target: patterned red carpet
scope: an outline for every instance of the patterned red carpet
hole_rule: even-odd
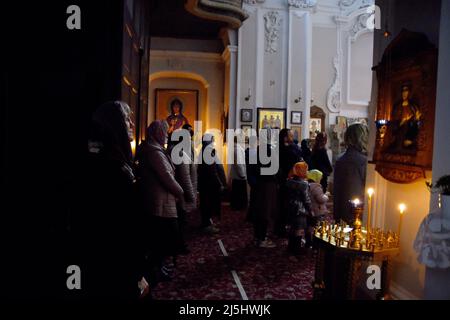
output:
[[[244,294],[251,300],[274,300],[311,299],[312,295],[311,283],[313,279],[314,262],[312,258],[306,257],[299,259],[288,255],[286,251],[286,240],[276,240],[278,247],[273,249],[266,249],[256,248],[253,243],[253,233],[252,226],[245,221],[245,214],[233,212],[225,205],[222,212],[222,218],[219,225],[220,233],[216,235],[205,235],[197,227],[199,223],[199,218],[197,214],[190,217],[187,233],[187,240],[191,254],[178,257],[175,279],[170,282],[159,283],[152,293],[154,299],[161,300],[181,299],[186,300],[241,300]],[[235,270],[242,286],[241,291],[231,271]],[[217,240],[221,240],[228,257],[224,256]]]

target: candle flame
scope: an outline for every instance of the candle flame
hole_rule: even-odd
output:
[[[356,198],[356,199],[353,200],[354,205],[357,206],[360,204],[360,200]]]
[[[371,197],[372,197],[374,193],[375,192],[373,188],[369,188],[367,192],[370,198]]]
[[[403,214],[404,213],[406,209],[406,205],[402,203],[402,204],[399,205],[399,209],[401,214]]]

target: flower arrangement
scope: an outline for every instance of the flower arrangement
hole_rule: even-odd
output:
[[[433,192],[438,192],[443,195],[450,196],[450,175],[445,175],[440,178],[437,181],[434,185],[430,182],[426,182],[427,187],[429,188],[430,192],[435,193]]]

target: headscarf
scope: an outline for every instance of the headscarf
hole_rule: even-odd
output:
[[[291,170],[288,176],[289,179],[291,179],[295,177],[298,177],[302,179],[306,179],[307,178],[308,166],[306,163],[307,162],[297,162]]]
[[[315,141],[314,148],[313,146],[313,151],[316,151],[325,148],[325,147],[327,143],[327,136],[325,132],[320,132],[322,133],[317,134]]]
[[[367,153],[368,142],[369,136],[369,131],[366,125],[359,123],[357,123],[350,126],[347,130],[345,134],[345,143],[347,147],[351,147],[362,153]]]
[[[323,173],[321,171],[317,170],[310,170],[309,172],[308,170],[307,176],[308,180],[311,180],[315,182],[316,183],[320,183],[321,180],[323,176]]]
[[[100,144],[104,154],[113,159],[131,164],[132,158],[132,153],[129,139],[128,130],[125,120],[127,110],[129,113],[129,108],[126,103],[119,101],[111,101],[100,106],[94,113],[92,118],[93,124],[93,128],[91,134],[91,139],[90,143],[94,142]]]
[[[166,142],[168,125],[166,121],[156,120],[154,120],[147,129],[147,139],[152,140],[156,142],[161,146],[164,146]]]

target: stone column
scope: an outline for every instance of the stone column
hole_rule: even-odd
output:
[[[440,177],[450,173],[450,129],[447,122],[450,118],[450,92],[447,87],[450,82],[450,65],[448,61],[450,54],[450,1],[442,1],[439,49],[438,77],[437,86],[436,113],[434,139],[433,164],[433,178],[434,182]],[[425,299],[433,299],[446,300],[450,299],[450,268],[446,269],[435,269],[427,268],[425,278],[425,291],[424,293]],[[437,195],[432,197],[431,202],[431,209],[437,208]]]

